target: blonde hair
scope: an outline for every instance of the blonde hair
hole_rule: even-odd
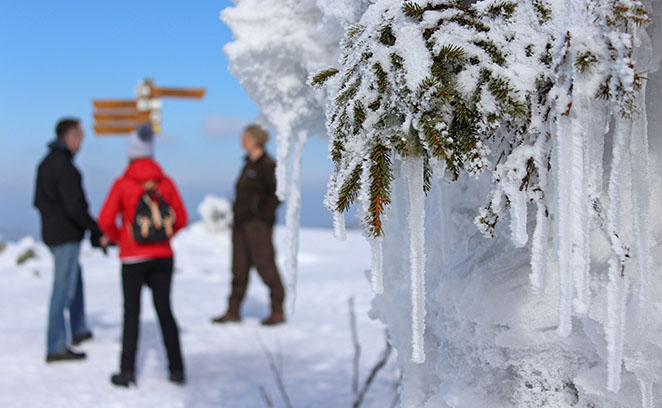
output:
[[[266,145],[269,140],[269,135],[267,131],[263,129],[260,125],[254,124],[247,126],[244,130],[244,132],[248,133],[254,141],[262,146]]]

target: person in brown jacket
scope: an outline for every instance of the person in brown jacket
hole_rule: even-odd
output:
[[[263,325],[275,325],[285,322],[283,307],[285,293],[275,261],[275,255],[272,239],[273,226],[275,222],[275,213],[280,201],[276,196],[275,162],[264,150],[269,137],[268,133],[259,126],[251,125],[244,130],[241,137],[241,142],[246,154],[245,163],[236,185],[236,195],[233,208],[234,218],[232,237],[233,250],[232,255],[232,288],[227,313],[214,319],[212,323],[241,322],[240,309],[248,284],[250,267],[255,266],[259,275],[270,290],[271,304],[271,315],[262,321]]]

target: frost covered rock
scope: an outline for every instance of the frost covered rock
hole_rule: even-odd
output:
[[[26,237],[17,242],[0,243],[0,267],[8,268],[16,266],[33,266],[51,260],[51,255],[47,247],[42,242],[37,242],[31,237]]]
[[[207,195],[199,205],[198,208],[198,213],[202,220],[205,227],[209,232],[216,233],[222,232],[228,230],[232,224],[233,216],[231,203],[226,199],[214,196],[215,195]]]

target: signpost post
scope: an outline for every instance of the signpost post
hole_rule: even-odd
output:
[[[203,88],[187,88],[157,87],[151,79],[140,80],[136,92],[136,99],[96,99],[92,101],[95,109],[93,115],[95,122],[93,128],[96,135],[120,135],[132,133],[141,123],[150,122],[156,134],[161,133],[162,107],[162,102],[160,98],[187,98],[202,99],[207,91]]]

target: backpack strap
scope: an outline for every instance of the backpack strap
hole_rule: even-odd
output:
[[[144,189],[146,193],[152,194],[160,200],[164,201],[163,197],[157,188],[158,184],[155,180],[150,180],[142,184]]]

